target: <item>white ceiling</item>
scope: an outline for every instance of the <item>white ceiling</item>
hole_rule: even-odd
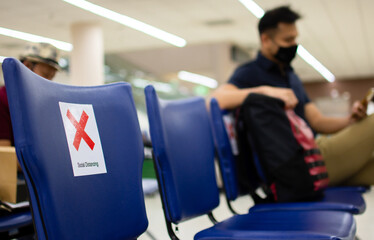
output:
[[[374,77],[374,0],[255,0],[264,10],[288,3],[304,17],[298,24],[300,33],[299,42],[322,63],[339,79],[370,77]],[[231,42],[247,49],[257,49],[259,44],[257,30],[257,19],[236,0],[92,0],[91,2],[134,18],[186,39],[188,45],[227,42]],[[0,26],[69,42],[71,42],[70,31],[71,25],[78,22],[99,22],[103,28],[104,36],[104,47],[106,52],[117,53],[133,52],[137,50],[152,49],[175,47],[149,36],[85,11],[59,0],[1,0],[0,5]],[[21,41],[0,35],[0,55],[10,56],[18,53],[25,43]],[[293,66],[304,80],[310,80],[323,79],[318,73],[298,58]],[[224,22],[220,25],[211,24],[218,21]]]

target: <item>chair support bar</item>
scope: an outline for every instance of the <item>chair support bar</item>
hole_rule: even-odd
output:
[[[218,222],[215,218],[212,212],[210,212],[209,211],[208,216],[210,220],[213,224],[217,224]]]
[[[172,227],[172,222],[171,222],[166,218],[166,214],[164,214],[165,221],[168,233],[168,234],[172,240],[179,240],[179,239],[176,235]],[[152,151],[152,157],[157,180],[159,186],[161,186],[161,183],[159,174],[156,168],[157,168],[157,163],[155,155],[153,149]],[[160,193],[160,195],[162,206],[164,210],[165,213],[166,207],[164,201],[166,200],[163,198],[163,194]],[[160,190],[158,191],[161,191],[161,188],[159,187]]]

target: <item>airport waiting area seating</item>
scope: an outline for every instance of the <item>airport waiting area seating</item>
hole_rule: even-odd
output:
[[[9,101],[17,155],[27,183],[37,239],[135,239],[146,231],[148,223],[145,210],[141,175],[144,156],[142,138],[130,85],[125,83],[121,83],[90,87],[69,86],[52,82],[42,78],[32,72],[16,59],[7,58],[2,65]],[[197,233],[194,239],[354,239],[356,227],[352,214],[341,211],[289,211],[285,210],[271,211],[251,211],[247,214],[233,216],[218,223],[211,212],[219,205],[219,190],[215,179],[214,158],[214,143],[209,116],[203,98],[191,98],[182,100],[168,101],[159,99],[153,87],[149,86],[145,90],[155,164],[166,221],[171,239],[177,239],[171,226],[206,213],[215,225]]]
[[[306,202],[284,203],[260,203],[251,208],[250,211],[265,211],[288,210],[326,210],[345,211],[354,214],[360,214],[364,212],[366,208],[366,205],[362,195],[368,188],[363,187],[330,187],[324,190],[324,196],[321,200]],[[210,112],[213,132],[217,153],[219,167],[223,182],[223,186],[225,190],[225,195],[230,209],[235,211],[230,202],[234,201],[239,195],[251,193],[247,190],[239,189],[236,163],[227,131],[224,120],[224,116],[227,112],[221,110],[216,99],[213,98],[210,103]],[[253,171],[262,171],[258,169],[261,165],[258,161],[256,164],[248,165],[246,171],[248,175],[256,173]],[[255,178],[247,177],[248,181],[251,181],[252,186],[262,187],[260,183],[254,181]],[[255,167],[255,169],[251,169],[250,166]],[[253,148],[252,153],[256,151]]]
[[[284,210],[274,211],[251,211],[247,214],[233,216],[223,221],[217,222],[211,212],[219,205],[219,191],[215,177],[214,160],[214,153],[215,149],[209,116],[204,99],[198,97],[179,100],[167,100],[159,99],[153,87],[148,85],[145,89],[146,102],[155,164],[166,223],[171,239],[178,239],[173,230],[173,224],[177,224],[202,215],[208,215],[214,224],[212,227],[202,230],[195,235],[194,239],[339,239],[354,239],[356,228],[352,213],[337,211],[290,211]]]
[[[37,239],[135,239],[146,230],[148,223],[146,215],[141,175],[144,154],[141,134],[130,85],[126,83],[120,83],[89,87],[70,86],[56,83],[44,79],[32,72],[16,59],[6,58],[2,65],[9,102],[17,156],[26,180],[30,196],[30,201]]]

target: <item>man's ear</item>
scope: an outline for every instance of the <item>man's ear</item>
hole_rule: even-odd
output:
[[[261,33],[260,38],[261,43],[262,45],[266,44],[271,40],[269,34],[267,33]]]

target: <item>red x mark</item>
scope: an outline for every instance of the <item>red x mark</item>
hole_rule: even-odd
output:
[[[85,127],[87,123],[89,116],[83,111],[79,122],[76,121],[76,120],[69,110],[67,112],[67,116],[68,118],[74,126],[76,128],[77,132],[76,132],[73,144],[74,146],[77,150],[78,151],[80,144],[82,138],[83,138],[90,148],[93,150],[95,144],[92,140],[87,134],[84,130]]]

